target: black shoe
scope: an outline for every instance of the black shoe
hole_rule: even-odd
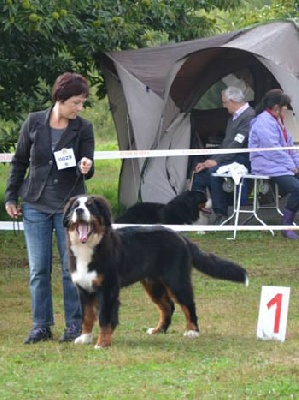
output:
[[[28,337],[24,340],[24,344],[31,344],[36,343],[40,341],[44,341],[52,339],[52,333],[50,328],[48,327],[38,327],[36,328],[32,328]]]
[[[63,334],[62,335],[59,339],[59,342],[68,342],[73,341],[78,337],[81,335],[81,328],[80,328],[74,324],[72,324],[65,329]]]
[[[215,218],[213,222],[213,225],[222,225],[222,223],[228,219],[228,216],[226,215],[220,214],[216,214]]]

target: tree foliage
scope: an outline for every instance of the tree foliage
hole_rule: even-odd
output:
[[[174,42],[201,37],[225,30],[230,30],[256,22],[264,18],[294,16],[298,8],[298,1],[282,0],[274,0],[269,10],[253,8],[248,14],[248,8],[235,8],[245,1],[237,0],[85,0],[0,0],[1,9],[0,18],[1,39],[0,44],[0,121],[16,121],[29,111],[39,109],[50,100],[50,89],[56,77],[64,71],[74,70],[83,73],[97,89],[97,95],[100,99],[105,94],[103,80],[96,64],[97,55],[102,51],[136,48],[158,44],[164,41]],[[219,23],[219,14],[227,18],[227,25]]]
[[[157,39],[157,33],[166,40],[178,41],[206,35],[213,32],[214,20],[196,13],[200,9],[209,10],[215,5],[223,8],[238,5],[239,1],[169,0],[163,1],[155,0],[8,0],[2,0],[0,19],[1,40],[0,49],[0,119],[15,119],[24,112],[38,108],[49,99],[49,89],[57,75],[66,70],[78,70],[87,76],[92,84],[98,85],[98,94],[102,93],[103,82],[99,74],[95,73],[94,56],[101,51],[125,49],[146,46]]]
[[[287,0],[273,0],[271,5],[265,5],[260,8],[252,7],[252,3],[249,1],[244,3],[243,7],[239,10],[237,14],[230,13],[230,22],[235,26],[239,28],[245,27],[253,24],[266,22],[271,20],[280,19],[284,19],[298,17],[299,5],[299,1]]]

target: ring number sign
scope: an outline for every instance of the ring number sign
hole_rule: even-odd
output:
[[[257,338],[264,340],[274,340],[283,341],[285,340],[287,325],[287,320],[290,291],[290,287],[267,286],[263,286],[261,295],[259,312],[257,330]]]

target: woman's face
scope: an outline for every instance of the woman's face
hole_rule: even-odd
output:
[[[71,97],[63,102],[60,102],[60,108],[61,114],[64,118],[69,119],[75,119],[77,116],[83,109],[84,104],[86,100],[86,97],[82,95],[77,95]]]
[[[280,116],[283,118],[285,118],[287,114],[287,110],[288,110],[287,106],[283,106],[281,107],[280,108]]]
[[[288,106],[281,106],[277,104],[273,107],[273,111],[277,118],[285,118],[287,113],[288,108],[286,107]]]

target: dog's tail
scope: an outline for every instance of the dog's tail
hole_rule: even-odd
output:
[[[205,252],[200,250],[197,245],[190,240],[185,238],[186,241],[192,256],[194,268],[214,278],[233,281],[243,283],[248,287],[249,281],[248,276],[246,270],[236,263],[225,259],[215,255],[211,253]]]

